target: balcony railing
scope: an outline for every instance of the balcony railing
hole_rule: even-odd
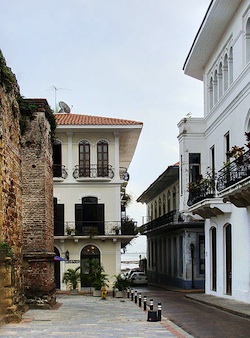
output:
[[[208,178],[210,179],[203,179],[199,181],[193,182],[192,181],[192,186],[190,183],[189,190],[189,196],[187,204],[188,206],[192,206],[192,205],[201,201],[207,198],[213,198],[215,193],[215,181],[216,180]]]
[[[174,210],[172,211],[171,211],[143,225],[142,228],[145,232],[150,230],[154,230],[162,226],[173,223],[173,222],[177,221],[177,212],[178,211]]]
[[[53,164],[53,177],[56,178],[66,179],[68,175],[68,174],[64,165],[61,165]]]
[[[250,150],[249,150],[244,153],[244,154],[240,156],[235,160],[221,169],[218,173],[217,185],[216,187],[218,191],[221,191],[250,176]]]
[[[81,167],[78,165],[76,165],[73,172],[73,176],[75,179],[82,178],[98,178],[102,177],[104,178],[108,178],[112,179],[114,176],[114,172],[111,165],[106,166],[102,167],[95,165],[97,164],[93,164],[87,167]]]
[[[136,222],[107,221],[104,222],[100,221],[80,221],[76,222],[74,221],[70,221],[63,223],[64,222],[54,221],[54,236],[91,236],[114,235],[126,235],[133,236],[137,234]]]

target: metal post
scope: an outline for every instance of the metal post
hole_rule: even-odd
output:
[[[135,296],[135,304],[137,304],[137,292],[136,290],[134,294]]]
[[[161,317],[162,309],[161,303],[158,303],[158,314],[157,315],[158,321],[161,321]]]
[[[130,289],[128,287],[127,292],[127,297],[129,300],[130,296]]]
[[[144,307],[144,311],[146,311],[147,299],[145,295],[143,299]]]
[[[150,311],[154,310],[153,309],[153,299],[150,299]]]
[[[140,292],[138,297],[139,301],[139,307],[141,307],[141,300],[142,296]]]
[[[131,289],[131,301],[133,301],[134,297],[134,291],[135,290]]]

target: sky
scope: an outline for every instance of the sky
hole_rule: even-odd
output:
[[[135,201],[165,169],[179,160],[177,136],[178,132],[177,123],[190,112],[192,117],[203,116],[203,91],[202,82],[185,75],[182,69],[193,41],[211,0],[49,0],[1,0],[0,9],[0,47],[8,65],[16,75],[22,97],[31,98],[46,98],[53,110],[60,100],[66,102],[73,113],[127,119],[143,122],[143,128],[132,163],[128,169],[130,179],[127,189],[133,200],[126,213],[141,225],[146,214],[146,206]],[[134,241],[129,250],[140,251],[145,242],[144,238]]]

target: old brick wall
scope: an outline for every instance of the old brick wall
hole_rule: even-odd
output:
[[[11,250],[11,256],[6,258],[6,253],[2,252],[0,256],[0,311],[3,313],[10,313],[18,312],[22,308],[24,299],[23,294],[21,270],[22,264],[22,197],[21,193],[22,189],[21,174],[21,151],[19,139],[20,134],[19,123],[20,112],[19,111],[19,106],[16,99],[19,94],[19,89],[15,77],[7,67],[5,61],[0,52],[0,68],[1,72],[0,85],[0,247],[7,243]],[[2,74],[7,74],[5,78]]]
[[[34,104],[39,108],[31,115],[33,115],[22,138],[22,180],[23,222],[24,283],[25,293],[28,304],[35,307],[51,307],[55,302],[54,262],[53,201],[53,182],[52,159],[52,146],[50,134],[50,125],[45,116],[45,108],[48,102],[43,99],[28,100],[29,104]]]

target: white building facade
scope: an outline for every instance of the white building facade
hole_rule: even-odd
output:
[[[54,225],[55,230],[54,237],[56,255],[66,260],[56,262],[55,271],[57,288],[65,289],[66,285],[61,283],[64,272],[69,268],[75,269],[80,266],[84,268],[86,260],[97,258],[112,282],[112,276],[119,274],[121,270],[121,246],[136,236],[136,229],[133,223],[126,223],[124,214],[125,208],[126,187],[129,179],[128,168],[132,160],[142,128],[142,123],[128,120],[73,114],[55,114],[57,123],[54,147]],[[83,281],[81,286],[86,286]]]
[[[138,197],[137,202],[146,203],[147,215],[146,219],[141,229],[147,237],[147,274],[149,283],[155,284],[161,286],[169,285],[185,289],[204,289],[205,265],[204,249],[205,245],[204,230],[204,221],[192,218],[179,213],[179,163],[170,166]]]
[[[184,212],[189,212],[194,217],[205,219],[205,253],[206,273],[205,292],[209,294],[250,303],[250,174],[249,136],[244,134],[250,130],[250,0],[213,0],[210,5],[185,62],[184,69],[185,74],[204,82],[204,116],[200,118],[184,118],[179,122],[180,168],[180,209]]]

